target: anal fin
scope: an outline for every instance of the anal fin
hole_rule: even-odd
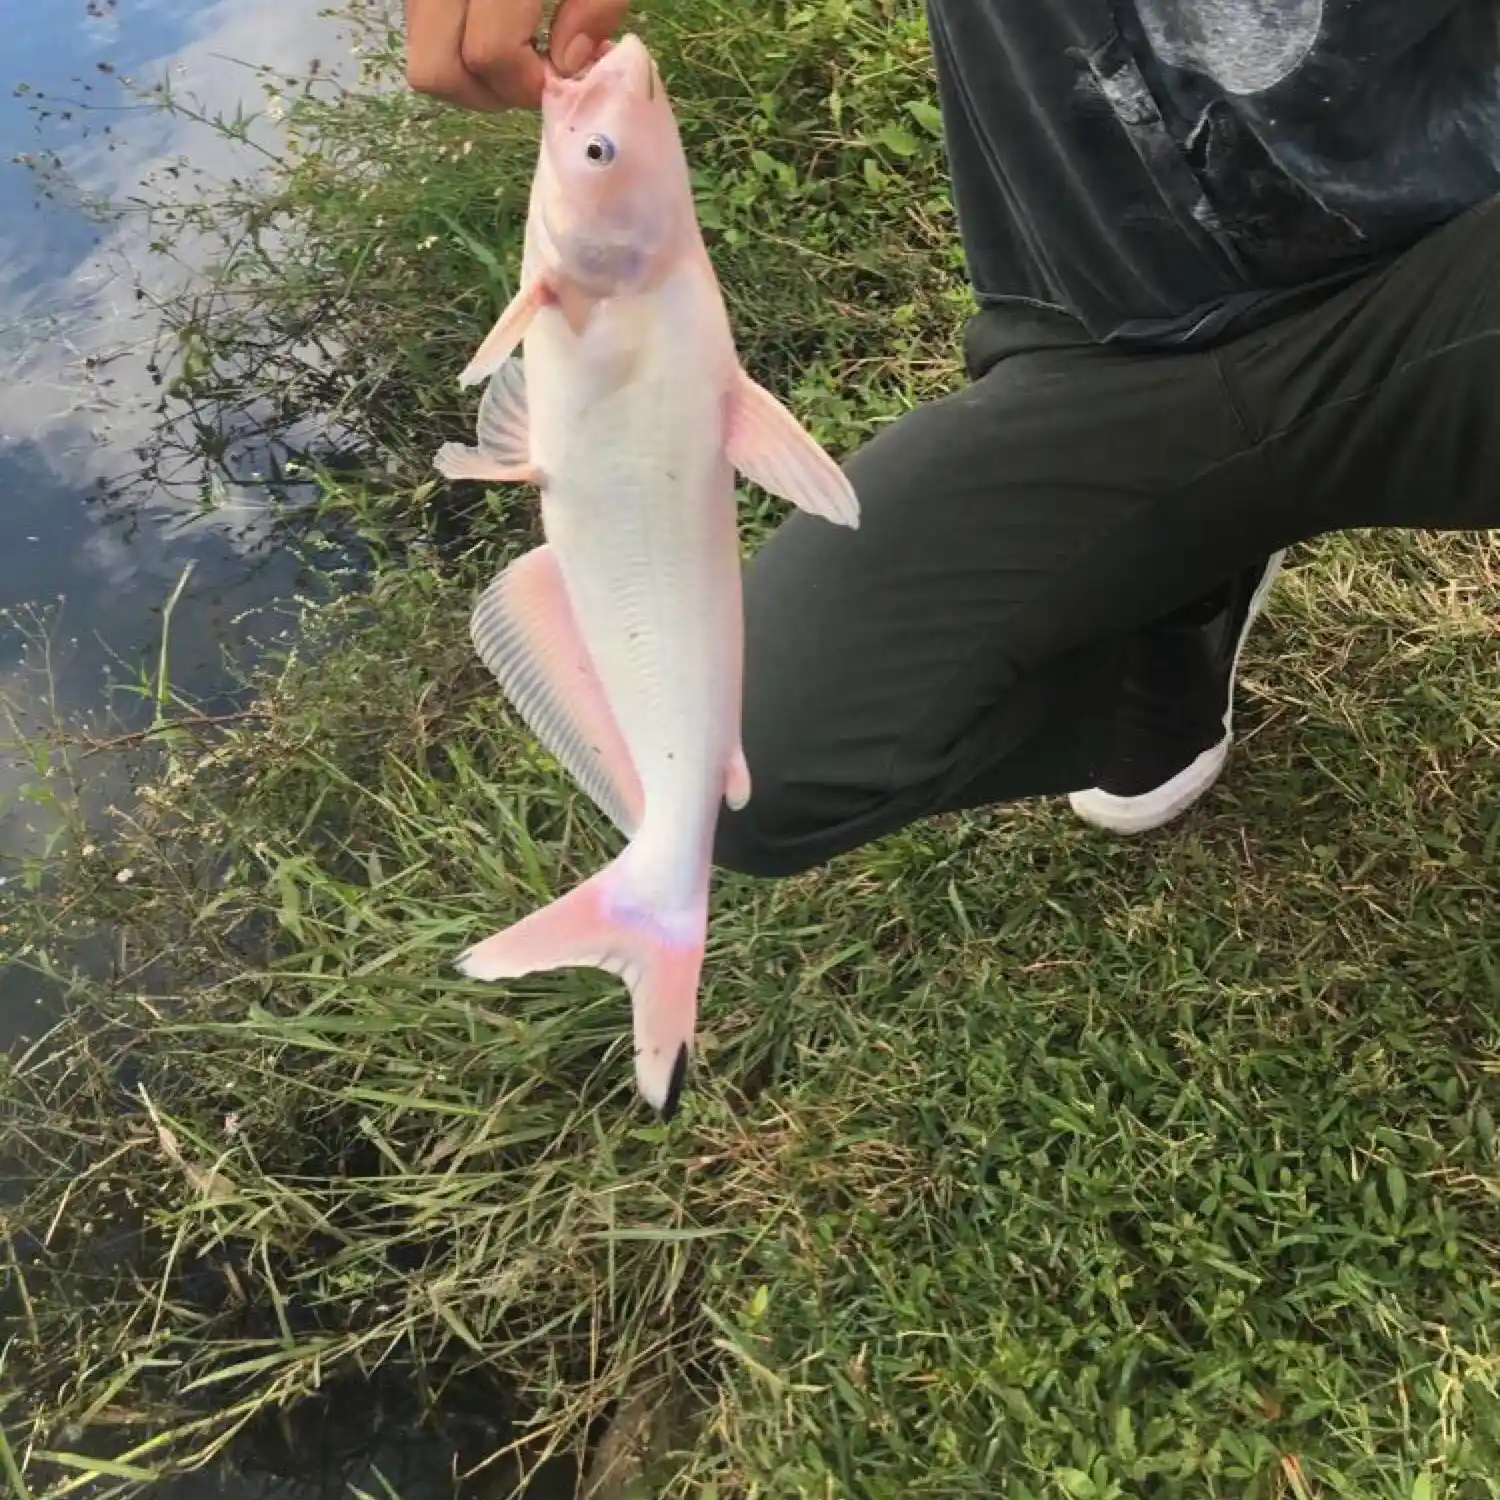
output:
[[[511,563],[484,591],[472,612],[470,630],[476,650],[530,729],[577,783],[628,838],[635,833],[645,804],[640,780],[575,619],[555,552],[544,544]]]

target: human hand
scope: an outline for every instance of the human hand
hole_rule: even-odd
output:
[[[407,79],[412,89],[473,110],[538,107],[548,64],[535,49],[534,37],[541,20],[541,0],[406,0]],[[630,0],[560,0],[549,32],[548,61],[557,72],[571,77],[589,63],[623,20]]]

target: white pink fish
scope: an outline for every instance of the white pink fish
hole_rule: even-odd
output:
[[[449,478],[538,485],[546,543],[508,566],[479,598],[470,627],[476,648],[532,731],[630,840],[617,859],[568,894],[463,952],[457,963],[466,975],[489,981],[581,965],[622,976],[632,997],[637,1082],[642,1095],[667,1118],[676,1111],[694,1039],[714,836],[722,802],[740,809],[752,793],[740,732],[743,634],[734,473],[828,521],[857,527],[859,504],[846,476],[784,406],[742,370],[717,278],[702,240],[677,122],[653,60],[639,37],[627,36],[573,80],[551,74],[542,99],[542,139],[530,200],[520,288],[460,378],[464,386],[489,378],[477,420],[478,447],[444,445],[435,464]]]

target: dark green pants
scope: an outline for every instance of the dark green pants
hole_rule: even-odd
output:
[[[754,793],[744,812],[723,816],[716,857],[723,866],[765,876],[796,872],[935,813],[1092,786],[1129,635],[1278,548],[1336,530],[1371,527],[1474,529],[1500,526],[1500,201],[1444,226],[1390,265],[1312,307],[1208,351],[1131,353],[1086,343],[1071,324],[1046,314],[980,313],[967,332],[968,386],[895,422],[847,462],[864,510],[856,533],[793,513],[753,559],[746,575],[747,649],[744,734]]]

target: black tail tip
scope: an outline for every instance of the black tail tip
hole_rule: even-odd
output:
[[[670,1122],[678,1112],[685,1083],[689,1058],[688,1046],[681,1043],[673,1068],[672,1074],[660,1112],[660,1116],[663,1122]]]

